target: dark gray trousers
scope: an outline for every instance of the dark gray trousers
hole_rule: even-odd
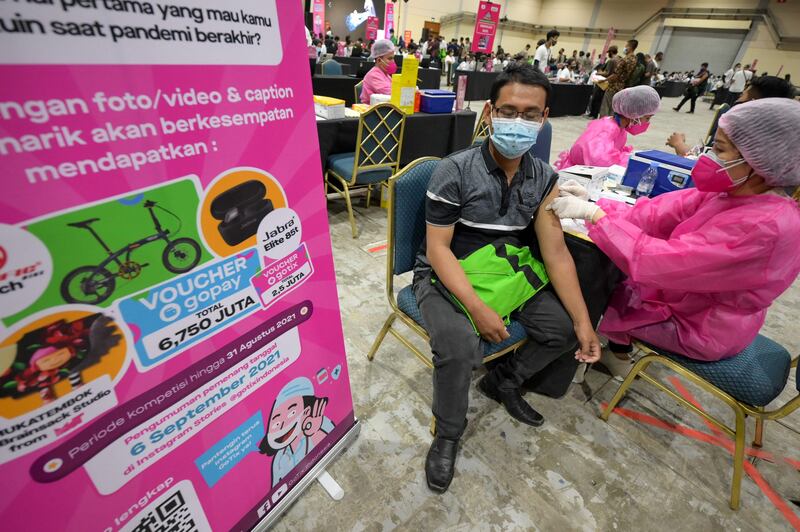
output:
[[[449,438],[459,438],[465,428],[468,405],[468,395],[472,371],[482,365],[483,353],[480,337],[476,335],[468,318],[456,308],[438,289],[431,285],[429,276],[415,276],[413,287],[429,336],[433,357],[433,414],[436,420],[437,435]],[[501,389],[517,389],[526,381],[537,391],[553,396],[559,396],[566,392],[578,363],[574,357],[577,344],[572,321],[553,291],[545,288],[513,316],[526,330],[529,341],[514,353],[503,356],[487,376]]]

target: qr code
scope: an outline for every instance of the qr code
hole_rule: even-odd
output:
[[[203,532],[210,531],[210,527],[192,485],[190,481],[184,480],[177,484],[165,494],[151,503],[135,516],[133,520],[121,532]]]

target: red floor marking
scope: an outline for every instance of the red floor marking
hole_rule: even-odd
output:
[[[709,422],[704,420],[717,434],[709,434],[681,425],[670,423],[646,414],[620,407],[616,407],[613,412],[627,418],[723,448],[733,456],[735,448],[734,443]],[[789,507],[784,499],[774,491],[754,465],[749,460],[744,460],[744,470],[794,529],[800,532],[800,517]],[[701,408],[696,400],[677,378],[673,377],[669,379],[679,392],[685,399],[699,408]],[[758,457],[772,462],[776,461],[772,454],[756,449],[745,447],[745,454]],[[800,471],[800,461],[784,457],[786,462],[794,466]],[[609,403],[601,403],[601,407],[604,411]]]
[[[675,376],[668,377],[668,379],[682,397],[699,409],[703,410],[703,408],[693,395],[684,387],[679,378]],[[724,434],[719,428],[709,421],[704,418],[702,418],[707,427],[718,436],[723,436]]]
[[[381,251],[387,248],[388,244],[384,244],[370,248],[368,248],[368,252],[373,253],[380,251]]]

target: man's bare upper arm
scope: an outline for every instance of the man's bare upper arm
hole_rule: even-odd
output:
[[[541,203],[537,211],[534,227],[542,256],[545,261],[554,253],[562,249],[565,245],[562,227],[559,219],[553,211],[546,210],[546,206],[559,196],[559,190],[558,185],[554,185],[550,193]]]
[[[426,244],[428,251],[434,247],[443,247],[449,249],[454,233],[454,225],[446,226],[437,226],[430,224],[426,224]]]

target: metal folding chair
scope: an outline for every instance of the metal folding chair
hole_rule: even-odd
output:
[[[353,238],[357,237],[357,230],[349,191],[355,187],[367,187],[366,206],[370,203],[372,186],[388,180],[398,170],[402,148],[405,120],[405,114],[392,104],[387,103],[374,106],[360,116],[356,144],[356,152],[331,155],[327,159],[326,184],[342,195],[346,202]]]
[[[781,419],[800,407],[800,378],[796,377],[798,394],[779,408],[769,411],[764,408],[779,395],[786,385],[791,368],[797,368],[799,356],[792,360],[787,350],[775,342],[760,335],[747,349],[731,358],[713,362],[703,362],[653,348],[640,342],[634,342],[635,346],[647,354],[637,361],[600,417],[606,421],[637,377],[655,386],[685,407],[699,415],[720,429],[734,440],[733,470],[730,507],[736,511],[740,505],[740,493],[744,464],[746,417],[753,417],[756,421],[753,447],[762,447],[764,421]],[[645,371],[653,364],[664,366],[692,382],[732,408],[736,423],[733,428],[689,401]]]

